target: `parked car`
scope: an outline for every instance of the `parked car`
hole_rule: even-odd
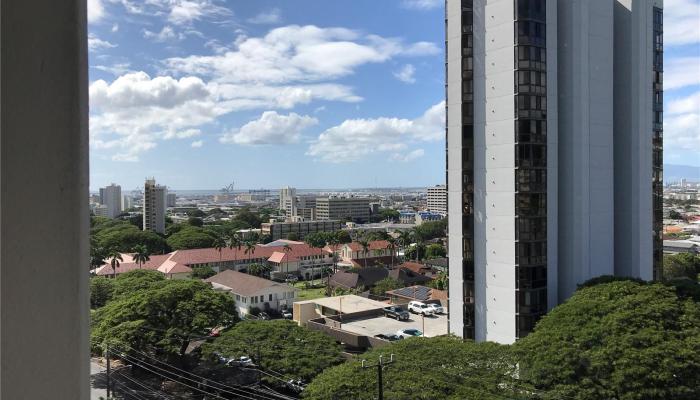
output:
[[[409,329],[404,329],[397,331],[396,335],[400,337],[401,339],[409,337],[418,337],[423,336],[423,334],[420,330],[413,328],[407,328]]]
[[[287,310],[283,310],[285,311],[282,311],[282,317],[285,319],[292,319],[293,317],[293,313]]]
[[[395,334],[380,334],[373,336],[376,338],[385,340],[390,341],[395,341],[403,339],[403,337]]]
[[[409,311],[410,311],[414,313],[421,314],[424,316],[433,315],[434,312],[432,308],[426,304],[422,302],[416,301],[411,301],[408,306]]]
[[[258,318],[262,320],[269,320],[272,318],[265,312],[261,312],[258,314]]]
[[[441,305],[433,303],[429,303],[431,304],[427,304],[432,310],[434,314],[442,314],[444,313],[444,309]]]
[[[391,306],[383,308],[385,318],[386,317],[394,318],[397,320],[404,320],[404,321],[408,320],[410,316],[408,312],[401,307],[397,306]]]
[[[241,356],[240,358],[236,359],[231,359],[225,364],[228,366],[251,367],[254,366],[254,363],[250,357],[246,356]]]

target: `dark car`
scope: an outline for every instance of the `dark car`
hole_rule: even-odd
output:
[[[376,338],[385,340],[390,341],[395,341],[403,339],[404,338],[395,334],[379,334],[374,336]]]
[[[398,306],[391,306],[383,308],[384,314],[386,317],[395,318],[396,320],[400,320],[407,321],[410,316],[408,312],[402,308]]]

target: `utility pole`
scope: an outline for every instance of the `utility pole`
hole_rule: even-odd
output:
[[[109,345],[108,347],[107,345],[105,355],[106,353],[106,390],[107,398],[109,398],[111,394],[111,389],[110,391],[111,386],[110,369],[110,354]]]
[[[390,354],[390,361],[383,361],[383,355],[380,355],[377,363],[372,365],[366,364],[366,360],[362,360],[362,368],[370,368],[377,367],[377,374],[378,372],[377,380],[378,400],[384,400],[383,391],[383,376],[382,371],[383,367],[390,364],[394,362],[394,354]]]

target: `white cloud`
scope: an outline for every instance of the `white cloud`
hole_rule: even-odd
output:
[[[191,143],[191,147],[194,148],[201,148],[203,145],[203,141],[201,140],[197,140],[199,141],[194,141]]]
[[[123,63],[118,63],[111,65],[95,65],[90,67],[103,71],[110,73],[116,76],[119,76],[133,71],[130,68],[131,64],[127,62]]]
[[[111,29],[111,32],[114,33],[118,31],[119,30],[119,26],[116,22],[115,25],[114,23]]]
[[[96,23],[100,21],[105,15],[104,7],[101,0],[87,0],[87,15],[89,23]]]
[[[664,120],[664,147],[667,149],[678,149],[694,151],[700,153],[700,90],[683,98],[676,99],[669,102]]]
[[[214,1],[208,0],[169,0],[166,4],[170,5],[170,12],[167,19],[172,23],[177,24],[188,23],[205,18],[213,18],[225,16],[229,16],[232,14],[230,10],[224,7],[218,6]]]
[[[238,130],[224,134],[219,140],[223,143],[231,143],[247,145],[271,145],[290,144],[299,142],[302,132],[306,129],[318,123],[318,119],[308,116],[301,116],[295,113],[291,113],[288,115],[281,115],[274,111],[265,111],[259,119],[247,123]]]
[[[700,43],[700,1],[696,0],[664,0],[664,45],[669,46]]]
[[[380,153],[390,153],[394,155],[405,152],[410,144],[426,141],[434,141],[444,139],[445,121],[445,106],[444,101],[431,107],[421,116],[413,120],[394,118],[358,119],[346,120],[342,123],[323,132],[309,147],[307,154],[321,161],[339,163],[357,161],[371,154]],[[414,150],[407,153],[416,158],[419,153]]]
[[[693,85],[700,85],[700,57],[696,56],[697,57],[680,57],[672,58],[664,63],[664,90],[670,90]]]
[[[414,76],[415,72],[415,67],[411,64],[406,64],[399,70],[394,72],[393,75],[399,80],[405,83],[412,84],[416,82],[416,80]]]
[[[402,6],[406,8],[424,10],[431,9],[444,6],[444,0],[402,0]]]
[[[251,82],[280,84],[291,82],[309,82],[335,79],[353,74],[356,68],[371,63],[381,63],[398,56],[421,56],[435,54],[440,50],[433,44],[421,42],[406,45],[398,38],[384,38],[374,35],[363,35],[355,31],[343,28],[321,28],[314,26],[300,26],[292,25],[271,30],[266,36],[259,38],[240,36],[232,48],[219,54],[210,56],[195,56],[170,58],[165,61],[167,71],[183,74],[195,74],[209,77],[213,80],[221,82]]]
[[[96,148],[119,150],[127,155],[119,159],[136,160],[140,153],[155,147],[159,140],[184,139],[199,135],[204,125],[215,123],[218,117],[232,112],[255,109],[290,109],[299,104],[306,104],[316,100],[355,102],[362,100],[348,87],[336,84],[312,84],[292,86],[278,86],[243,84],[225,84],[205,81],[196,77],[183,77],[178,79],[168,76],[151,77],[144,72],[131,72],[119,77],[110,83],[99,79],[90,85],[91,116],[90,121],[92,145]],[[128,143],[150,143],[150,146],[133,146]],[[121,146],[117,141],[121,139],[125,140]]]
[[[143,34],[144,38],[153,40],[157,42],[164,42],[170,40],[179,39],[183,38],[182,34],[177,34],[171,26],[165,25],[160,32],[154,32],[147,30],[143,29]]]
[[[424,156],[424,149],[416,149],[407,153],[395,153],[391,156],[391,160],[395,161],[404,162],[409,162],[417,159]]]
[[[281,12],[279,8],[273,8],[273,9],[263,12],[247,20],[249,23],[256,24],[275,24],[281,22]]]
[[[88,34],[88,47],[89,51],[98,51],[104,49],[112,48],[117,47],[117,45],[101,39],[93,34]]]

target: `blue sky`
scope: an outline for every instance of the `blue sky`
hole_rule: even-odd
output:
[[[328,188],[426,186],[444,182],[444,0],[296,0],[292,1],[146,0],[88,0],[90,61],[91,131],[91,189],[115,182],[127,190],[140,186],[147,175],[175,189],[217,189],[235,180],[237,188],[275,188],[288,185],[304,188]],[[700,4],[700,0],[666,0],[666,133],[666,162],[700,166]]]

